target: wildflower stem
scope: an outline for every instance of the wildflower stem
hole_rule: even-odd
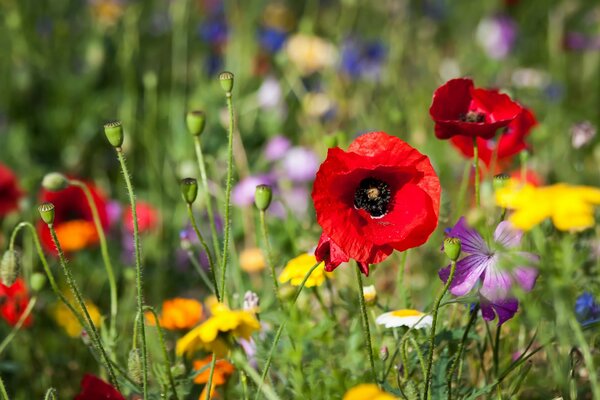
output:
[[[234,352],[232,357],[234,361],[237,365],[240,365],[250,378],[254,381],[258,388],[256,398],[257,400],[261,391],[268,400],[279,400],[279,398],[273,390],[272,388],[267,385],[263,385],[264,377],[260,377],[254,368],[252,368],[241,354],[240,352]]]
[[[480,174],[478,165],[479,163],[479,151],[478,146],[477,139],[475,136],[473,139],[473,165],[475,176],[475,183],[474,181],[475,189],[475,198],[476,206],[479,207],[480,205]]]
[[[9,396],[8,395],[3,381],[1,377],[0,378],[0,392],[1,400],[9,400]]]
[[[200,276],[207,288],[214,292],[216,297],[216,289],[210,279],[207,275],[203,268],[199,263],[193,251],[191,249],[187,251],[187,255],[189,260]]]
[[[264,245],[267,264],[269,265],[271,275],[272,279],[273,288],[275,297],[280,309],[283,310],[283,305],[279,296],[279,287],[276,274],[272,255],[272,251],[269,240],[268,232],[266,224],[266,214],[264,210],[260,210],[259,215],[261,230],[262,237]]]
[[[212,239],[213,247],[215,254],[217,265],[221,259],[220,255],[216,225],[214,212],[208,184],[205,162],[200,140],[200,136],[194,136],[194,140],[195,150],[200,172],[201,181],[205,198],[206,207]]]
[[[44,395],[44,400],[55,400],[57,395],[57,392],[55,388],[49,388],[46,392],[45,397]]]
[[[32,297],[29,301],[26,308],[23,312],[19,318],[17,322],[13,327],[11,331],[4,339],[0,345],[0,354],[2,354],[4,350],[10,343],[14,338],[30,314],[37,301],[37,297]]]
[[[168,378],[172,391],[174,400],[178,400],[178,397],[174,380],[171,369],[171,364],[169,358],[167,349],[164,337],[164,333],[160,325],[158,314],[154,308],[150,306],[145,306],[143,309],[152,313],[155,320],[157,333],[158,333],[160,343]]]
[[[432,376],[431,374],[433,363],[433,358],[435,347],[435,334],[438,315],[440,304],[450,285],[454,277],[456,269],[456,261],[452,261],[451,264],[450,273],[445,285],[435,301],[433,310],[431,330],[429,341],[429,350],[425,383],[423,400],[428,400],[429,393],[429,389],[431,385]],[[477,183],[477,177],[476,179],[476,185]]]
[[[216,355],[213,351],[210,367],[209,378],[208,378],[206,395],[205,400],[210,400],[211,398],[212,384],[217,359]]]
[[[458,350],[450,368],[447,379],[448,395],[448,399],[451,400],[452,396],[452,379],[455,371],[457,367],[461,361],[463,351],[465,347],[469,332],[475,321],[477,316],[479,305],[476,305],[472,312],[471,312],[469,320],[462,337]],[[460,370],[459,368],[458,380],[460,380]]]
[[[211,273],[211,277],[214,287],[215,294],[219,302],[223,301],[222,300],[218,287],[216,278],[215,265],[214,261],[209,248],[201,233],[198,228],[193,212],[191,203],[187,203],[187,210],[190,221],[195,232],[207,256]]]
[[[406,288],[404,284],[406,264],[407,259],[408,251],[405,251],[401,253],[400,263],[398,267],[397,290],[401,293],[398,293],[400,300],[400,308],[405,308],[407,305],[407,301]]]
[[[107,369],[111,383],[119,391],[119,386],[111,362],[105,349],[102,344],[100,336],[88,311],[78,286],[70,270],[67,265],[66,260],[55,230],[52,224],[48,224],[52,240],[57,250],[59,258],[59,263],[66,277],[67,283],[77,302],[84,316],[86,324],[83,325],[90,334],[92,342],[100,354],[105,367]]]
[[[372,342],[370,333],[369,322],[364,298],[363,287],[363,283],[360,269],[357,264],[356,271],[357,287],[359,296],[359,300],[361,311],[361,316],[363,328],[365,339],[367,343],[367,351],[373,377],[373,379],[377,380],[377,377],[374,360],[372,346]]]
[[[113,268],[108,251],[108,248],[106,238],[99,214],[97,206],[89,189],[86,184],[78,180],[70,179],[68,184],[80,188],[84,194],[91,211],[93,220],[98,234],[102,256],[108,279],[110,291],[110,336],[112,341],[116,340],[116,318],[118,310],[118,305],[117,286]]]
[[[227,105],[229,113],[228,147],[228,165],[225,196],[224,231],[223,249],[221,269],[221,286],[220,290],[221,298],[225,299],[225,291],[226,273],[228,257],[228,253],[231,225],[230,217],[232,181],[233,165],[233,143],[234,117],[232,97],[231,92],[228,92],[226,98]]]
[[[284,328],[286,325],[290,317],[289,311],[285,320],[279,327],[274,338],[273,343],[269,351],[269,354],[265,363],[260,379],[258,383],[258,388],[257,393],[255,399],[258,400],[264,380],[265,380],[270,366],[275,349],[278,343]],[[318,262],[314,264],[304,277],[297,290],[292,301],[292,307],[296,302],[307,281],[313,272],[322,262]],[[361,294],[362,292],[362,286],[361,288]]]
[[[499,367],[499,350],[500,344],[501,326],[497,326],[496,331],[495,340],[495,344],[493,348],[493,359],[494,371],[494,375],[497,379]]]
[[[136,271],[137,305],[138,314],[143,315],[143,308],[142,271],[140,248],[139,233],[136,205],[136,201],[131,180],[122,149],[120,147],[116,149],[118,158],[125,181],[131,207],[133,224],[133,233],[135,253]],[[144,399],[148,398],[148,371],[147,348],[145,328],[145,324],[142,317],[139,321],[133,323],[139,323],[141,341],[142,361],[143,397]]]

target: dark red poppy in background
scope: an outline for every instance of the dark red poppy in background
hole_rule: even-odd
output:
[[[427,157],[397,138],[382,132],[372,132],[358,137],[350,146],[347,152],[337,148],[329,149],[327,157],[318,170],[312,193],[318,222],[324,231],[314,254],[319,261],[325,261],[326,271],[331,271],[343,262],[353,259],[358,262],[363,273],[368,276],[369,264],[381,263],[394,249],[401,251],[421,245],[426,241],[437,225],[441,190],[439,180]]]
[[[27,288],[23,279],[19,278],[9,288],[0,282],[0,315],[10,326],[15,326],[23,314],[29,303],[29,296]],[[25,319],[23,326],[27,327],[31,325],[32,321],[31,315]]]
[[[7,215],[9,213],[18,209],[18,203],[23,194],[19,186],[16,178],[13,172],[7,167],[0,163],[0,217]]]
[[[139,200],[136,204],[136,212],[138,220],[138,224],[139,232],[142,233],[154,229],[157,225],[159,221],[159,215],[157,210],[153,206],[148,203]],[[131,209],[132,208],[128,207],[125,212],[124,219],[125,228],[131,233],[133,232],[133,221]]]
[[[513,156],[528,148],[528,146],[525,140],[530,133],[533,127],[537,125],[537,121],[531,110],[523,107],[523,110],[505,129],[498,138],[490,139],[477,138],[479,157],[488,167],[491,165],[493,157],[496,156],[496,165],[502,167],[511,161]],[[450,139],[453,146],[457,148],[466,158],[473,158],[473,143],[472,138],[463,136],[455,136]]]
[[[55,207],[55,220],[54,225],[61,246],[65,252],[73,252],[97,244],[99,239],[94,223],[91,210],[84,194],[80,188],[71,186],[63,190],[55,192],[42,190],[40,197],[40,202],[52,202]],[[106,207],[106,201],[100,190],[90,183],[86,183],[91,192],[97,207],[102,226],[106,229],[109,223]],[[52,241],[48,227],[41,220],[38,224],[38,230],[42,242],[48,251],[56,254],[56,250]]]
[[[496,90],[491,90],[475,88],[472,79],[460,78],[450,80],[435,91],[430,109],[430,114],[435,123],[435,134],[440,139],[447,139],[458,135],[488,139],[492,138],[498,129],[506,126],[519,115],[522,109],[520,105],[510,99],[508,95],[500,93]]]
[[[74,400],[125,400],[125,398],[122,394],[109,384],[98,378],[89,374],[85,374],[81,382],[81,389],[79,395],[78,393]]]

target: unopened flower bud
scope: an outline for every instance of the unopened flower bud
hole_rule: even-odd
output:
[[[133,348],[129,353],[128,360],[128,371],[131,378],[138,384],[142,384],[142,357],[141,350],[137,348]]]
[[[12,286],[16,280],[18,276],[20,271],[20,267],[19,258],[17,252],[9,249],[4,254],[0,263],[0,278],[3,284],[8,287]]]
[[[182,196],[186,203],[191,204],[195,201],[198,193],[198,184],[196,179],[192,178],[185,178],[181,180],[180,189],[181,187]]]
[[[186,118],[186,122],[189,133],[194,136],[198,136],[201,135],[205,127],[206,121],[205,113],[203,111],[195,110],[187,113]]]
[[[259,312],[259,306],[260,300],[257,294],[251,291],[247,291],[244,296],[243,306],[243,310],[247,311],[253,314],[258,314]]]
[[[367,286],[363,287],[363,294],[365,302],[368,305],[373,305],[376,303],[377,297],[377,293],[374,285],[369,285],[371,286]]]
[[[233,73],[226,71],[219,73],[219,79],[221,86],[226,93],[230,95],[232,91],[234,82],[234,77]]]
[[[384,345],[380,349],[379,356],[381,361],[385,361],[387,360],[389,356],[389,352],[388,347]]]
[[[457,261],[460,255],[461,251],[461,241],[457,238],[451,237],[444,240],[444,251],[445,253],[451,261]]]
[[[124,139],[123,129],[120,121],[111,121],[104,124],[104,129],[105,135],[112,146],[116,148],[120,148],[122,146]]]
[[[42,220],[48,225],[52,225],[54,221],[55,213],[55,208],[53,204],[49,202],[45,202],[38,206],[38,210],[40,214]]]
[[[261,211],[266,211],[268,208],[272,200],[272,191],[271,186],[262,184],[257,186],[255,192],[255,204],[257,208]]]
[[[338,146],[338,137],[335,135],[326,135],[323,139],[324,143],[327,148],[333,148]]]
[[[42,290],[45,286],[47,279],[45,274],[38,272],[36,272],[31,275],[30,280],[30,286],[31,288],[34,292],[38,292]]]
[[[91,344],[91,339],[86,329],[82,329],[81,334],[81,339],[83,343],[87,346],[90,346]]]
[[[502,173],[498,174],[493,177],[493,186],[494,190],[498,190],[503,188],[507,186],[509,182],[510,178],[510,176],[506,174]]]
[[[42,187],[49,191],[59,191],[65,189],[69,186],[69,182],[67,178],[63,174],[55,172],[53,172],[45,175],[42,181]]]

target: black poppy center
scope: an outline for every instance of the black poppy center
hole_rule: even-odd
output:
[[[388,184],[380,180],[373,178],[364,178],[355,191],[354,200],[354,208],[366,210],[372,217],[381,217],[387,213],[391,198],[391,192]]]
[[[470,111],[465,114],[461,114],[460,116],[460,120],[464,122],[477,123],[485,122],[485,116],[483,113],[472,111]]]

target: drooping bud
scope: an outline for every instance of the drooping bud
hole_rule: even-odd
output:
[[[377,293],[374,285],[369,285],[371,286],[367,286],[363,287],[363,294],[365,302],[368,305],[373,305],[376,303],[377,297]]]
[[[183,199],[187,203],[191,205],[195,200],[197,196],[198,192],[198,184],[196,178],[185,178],[181,180],[180,186],[182,194]]]
[[[8,249],[4,254],[0,263],[0,278],[3,284],[8,287],[12,286],[16,280],[19,274],[20,270],[19,256],[15,250]]]
[[[251,291],[247,291],[244,296],[243,309],[244,310],[249,312],[253,314],[258,314],[259,312],[259,306],[260,300],[257,294]]]
[[[45,274],[39,272],[35,272],[31,275],[30,280],[30,285],[31,289],[35,292],[38,292],[42,290],[45,286],[47,279]]]
[[[505,187],[509,184],[510,176],[506,174],[502,173],[498,174],[493,177],[493,187],[496,191]]]
[[[226,94],[231,95],[231,94],[233,87],[234,81],[234,77],[233,73],[226,71],[219,73],[219,79],[221,86],[226,93]]]
[[[116,148],[120,148],[122,146],[124,139],[123,129],[120,121],[111,121],[104,124],[104,129],[105,135],[112,146]]]
[[[205,128],[206,121],[205,112],[198,110],[189,111],[186,116],[186,123],[188,131],[191,135],[196,136],[200,136]]]
[[[42,220],[48,225],[52,225],[54,221],[55,213],[55,208],[53,204],[49,202],[45,202],[38,206],[38,210],[40,214]]]
[[[69,182],[67,178],[62,174],[57,172],[53,172],[45,175],[42,181],[42,187],[49,191],[59,191],[65,189],[69,186]]]
[[[388,359],[389,355],[389,351],[387,346],[383,345],[380,349],[379,356],[381,361],[385,361]]]
[[[460,255],[461,251],[461,242],[459,238],[451,237],[444,240],[444,251],[445,253],[451,261],[457,261]]]
[[[134,348],[129,352],[128,361],[128,371],[131,378],[138,384],[142,384],[142,356],[140,348]]]
[[[255,196],[255,204],[257,208],[261,211],[266,211],[268,208],[272,200],[272,188],[268,185],[262,184],[257,186],[256,185]]]

